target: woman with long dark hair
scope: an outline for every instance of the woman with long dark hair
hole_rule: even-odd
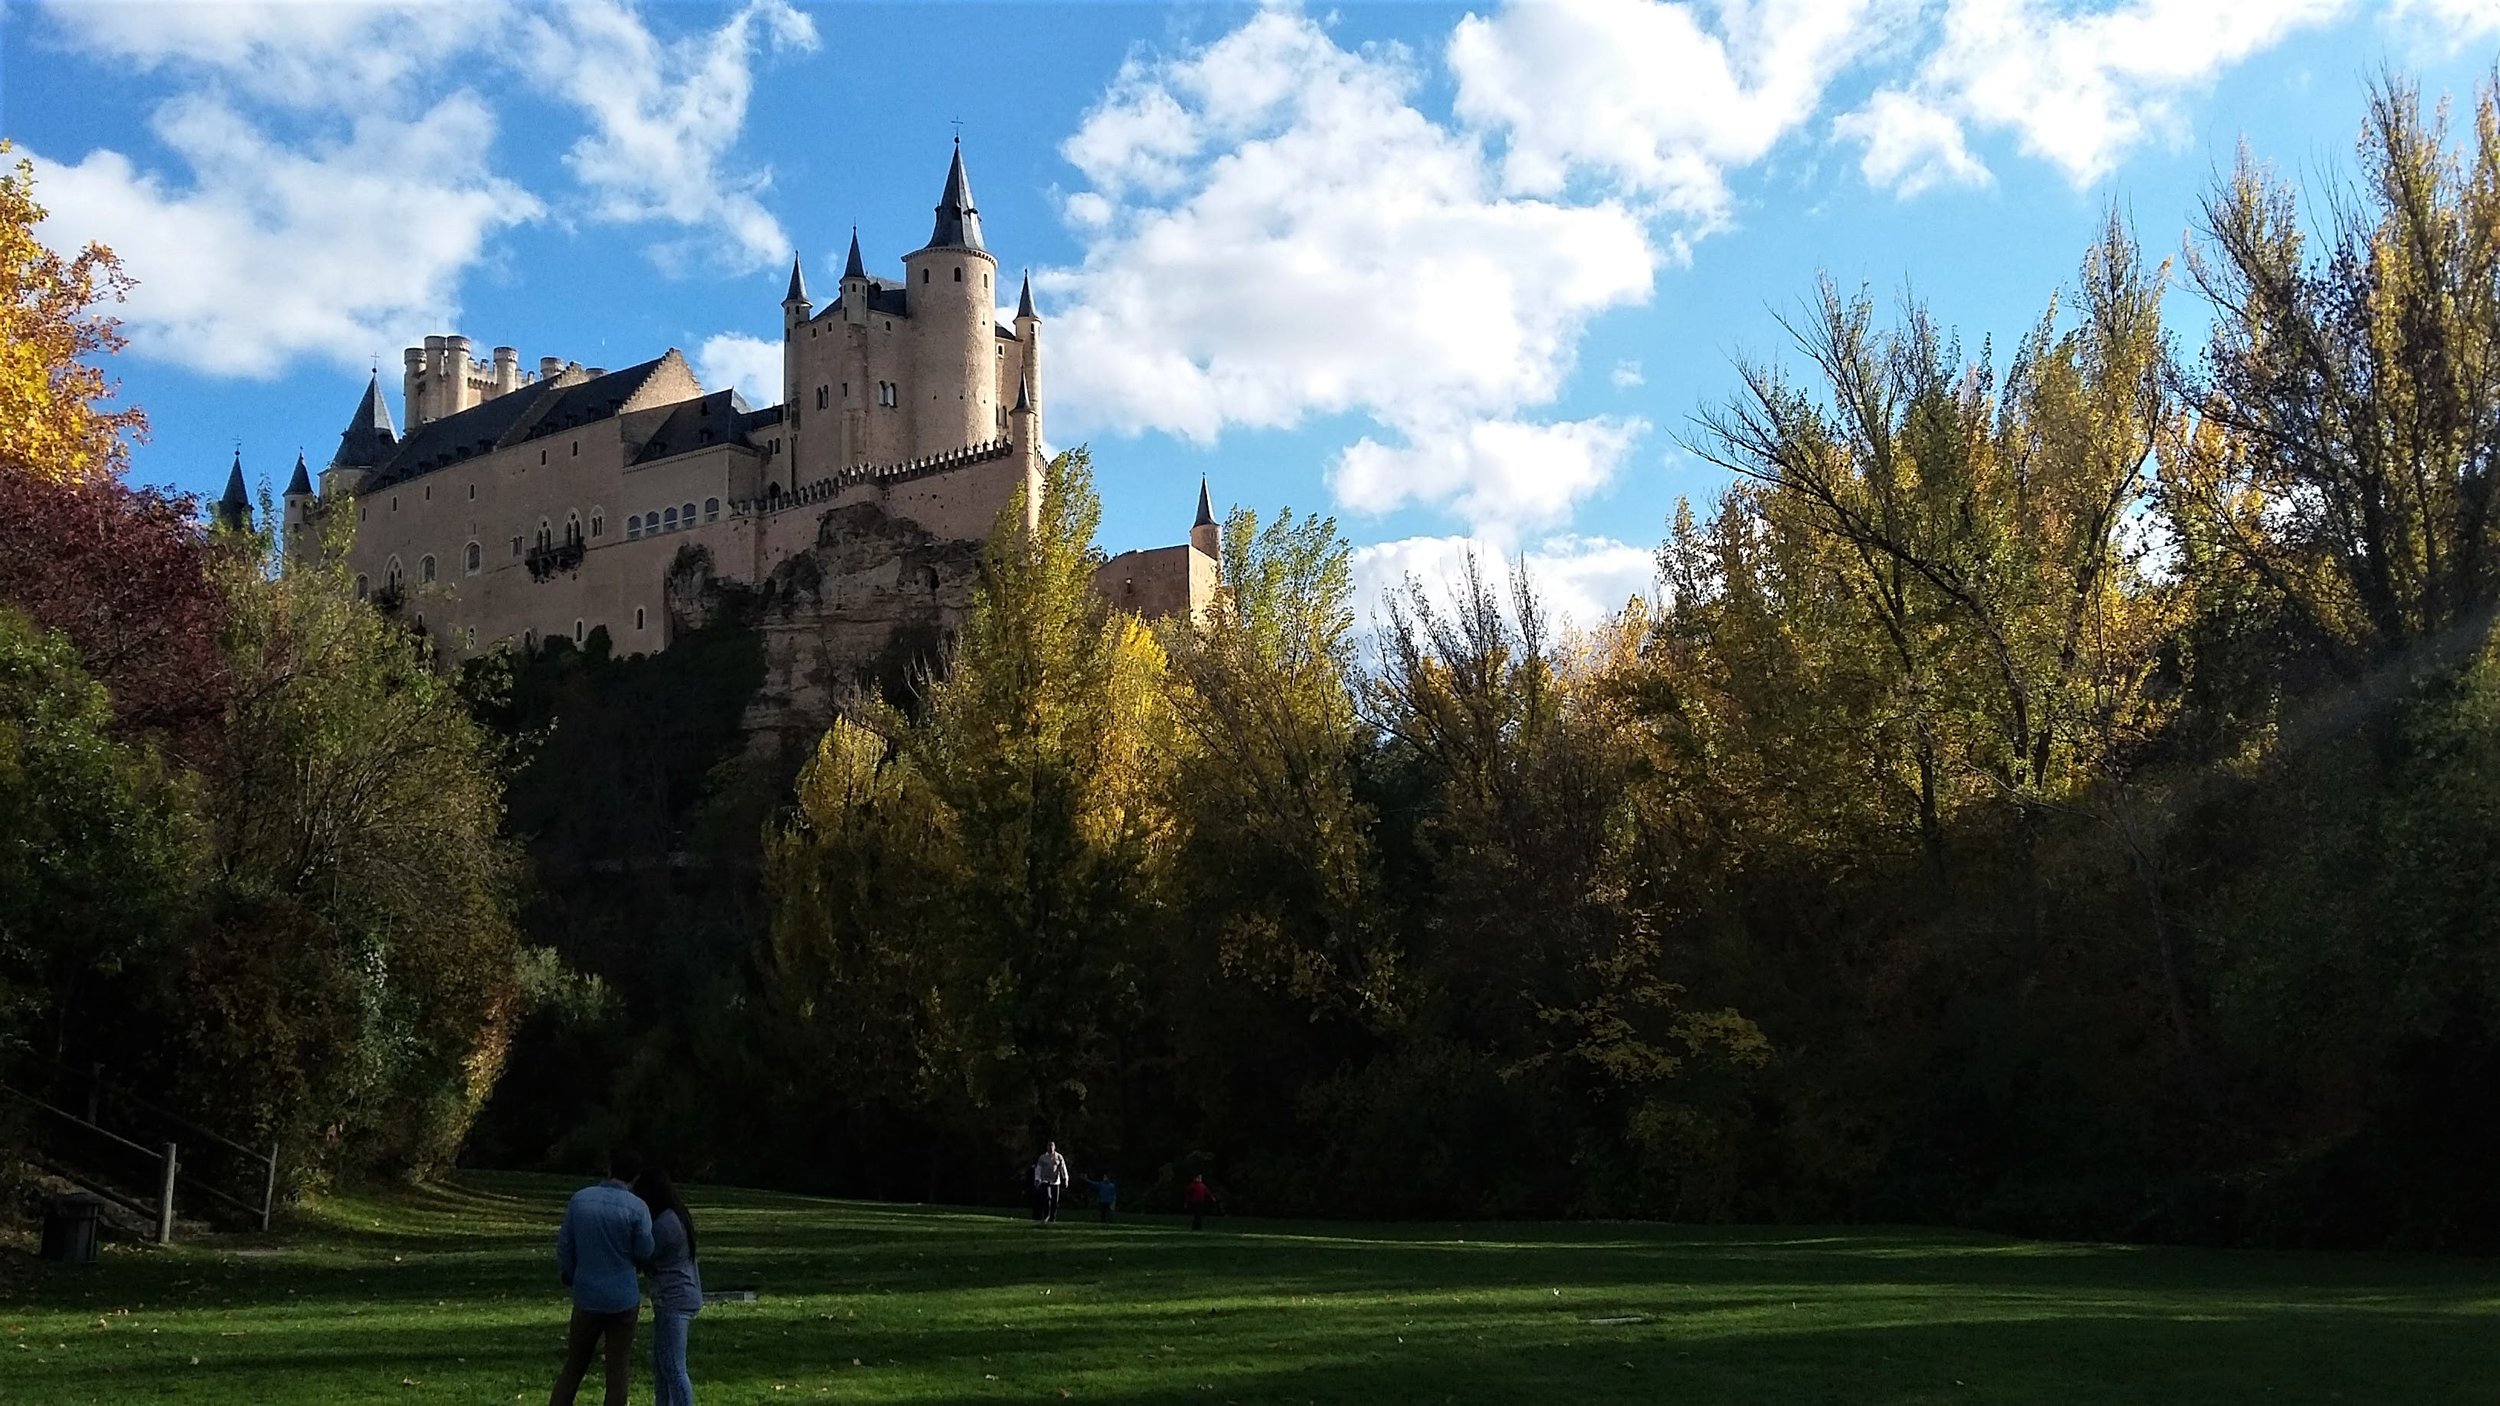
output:
[[[693,1406],[692,1384],[687,1365],[688,1338],[693,1317],[700,1311],[703,1297],[698,1268],[696,1232],[690,1211],[667,1175],[659,1167],[646,1168],[634,1188],[650,1209],[654,1250],[651,1266],[654,1321],[652,1363],[657,1406]]]

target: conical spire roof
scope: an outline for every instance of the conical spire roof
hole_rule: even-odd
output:
[[[844,280],[867,278],[861,253],[856,226],[854,226],[851,236],[846,264],[842,276]]]
[[[342,433],[341,444],[332,462],[336,467],[377,467],[399,440],[385,402],[380,395],[377,372],[371,380],[348,427]]]
[[[1031,409],[1029,393],[1029,374],[1020,376],[1017,400],[1011,409],[1011,413],[1025,413]]]
[[[784,300],[785,304],[809,302],[809,298],[804,284],[801,261],[795,253],[787,292]]]
[[[1037,317],[1031,291],[1029,272],[1023,277],[1016,316],[1019,320]]]
[[[300,450],[285,495],[290,497],[311,495],[312,491],[308,469],[304,455]]]
[[[926,247],[984,249],[978,215],[970,192],[958,138],[940,202],[936,207],[936,218],[931,238]]]
[[[229,528],[240,528],[248,521],[250,513],[250,500],[242,471],[238,449],[223,493],[217,506],[217,516],[220,523]]]
[[[1193,526],[1211,526],[1215,525],[1207,479],[1202,474],[1201,489],[1198,502],[1197,513]]]

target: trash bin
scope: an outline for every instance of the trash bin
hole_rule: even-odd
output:
[[[40,1250],[41,1258],[72,1264],[90,1265],[96,1263],[101,1201],[93,1195],[73,1194],[50,1198],[45,1205]]]

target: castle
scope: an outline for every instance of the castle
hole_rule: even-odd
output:
[[[704,619],[704,603],[732,584],[761,592],[780,700],[806,711],[900,646],[926,650],[951,632],[969,602],[979,545],[1020,491],[1034,513],[1044,465],[1042,323],[1026,280],[1010,323],[998,321],[998,261],[988,250],[958,144],[927,244],[904,255],[900,282],[868,274],[855,231],[834,301],[817,311],[795,259],[782,309],[782,403],[757,410],[731,389],[706,390],[678,350],[616,371],[547,357],[528,372],[511,346],[475,361],[466,336],[430,336],[404,353],[404,435],[394,424],[375,375],[317,484],[301,456],[283,497],[285,551],[292,557],[319,550],[333,514],[356,513],[350,560],[358,592],[427,634],[447,659],[605,632],[616,653],[655,652]],[[1097,571],[1097,587],[1116,603],[1149,616],[1199,617],[1216,587],[1217,536],[1204,484],[1188,544],[1115,556]],[[244,512],[239,459],[221,512]]]

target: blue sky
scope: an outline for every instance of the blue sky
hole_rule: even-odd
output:
[[[797,6],[790,4],[146,4],[85,1],[0,8],[0,121],[36,166],[52,244],[109,243],[138,279],[116,372],[156,425],[134,475],[213,494],[238,440],[249,472],[281,483],[298,449],[325,461],[377,357],[395,405],[400,348],[433,331],[613,367],[681,347],[705,377],[771,401],[779,298],[793,249],[828,283],[854,224],[876,272],[924,240],[957,121],[990,246],[1007,269],[1032,268],[1044,321],[1049,439],[1094,446],[1110,551],[1180,540],[1203,472],[1222,502],[1336,513],[1370,583],[1446,572],[1465,547],[1527,560],[1551,596],[1584,617],[1647,585],[1649,555],[1678,496],[1706,499],[1722,481],[1676,448],[1694,410],[1731,391],[1733,356],[1781,357],[1778,323],[1823,273],[1887,296],[1911,288],[1966,336],[2009,345],[2066,279],[2112,201],[2157,253],[2175,253],[2237,142],[2320,183],[2348,175],[2367,81],[2388,67],[2467,100],[2500,53],[2500,0],[1721,0],[1310,7],[1230,5]],[[2200,309],[2181,291],[2170,310],[2191,344]]]

